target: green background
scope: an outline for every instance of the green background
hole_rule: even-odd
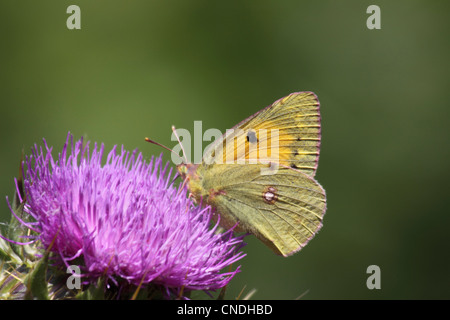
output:
[[[248,237],[241,272],[230,283],[226,297],[233,298],[245,287],[244,294],[256,287],[255,299],[376,299],[450,299],[449,213],[448,198],[450,175],[450,99],[449,88],[450,26],[448,1],[99,1],[2,1],[0,5],[0,101],[1,105],[0,140],[0,194],[12,196],[22,148],[27,154],[34,143],[41,143],[43,136],[57,151],[61,149],[69,130],[78,138],[83,135],[92,141],[104,142],[108,150],[116,143],[130,150],[137,148],[148,158],[161,153],[162,149],[143,141],[146,136],[172,147],[171,126],[193,130],[194,119],[203,121],[203,129],[217,128],[223,131],[276,100],[292,92],[308,90],[316,92],[321,102],[323,139],[317,179],[327,191],[328,207],[323,228],[312,242],[296,255],[286,258],[276,256],[253,237]],[[381,7],[381,30],[368,30],[366,7],[375,3]],[[81,30],[68,30],[66,9],[72,3],[81,7]],[[374,264],[381,268],[381,290],[370,290],[366,287],[367,267]],[[6,201],[1,200],[1,221],[10,220]]]

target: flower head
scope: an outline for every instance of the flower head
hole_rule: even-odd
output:
[[[186,196],[186,190],[174,187],[171,182],[171,171],[167,171],[168,163],[163,167],[161,156],[147,163],[136,151],[129,153],[122,148],[119,153],[115,146],[108,154],[106,162],[102,164],[104,146],[95,144],[91,152],[88,141],[84,146],[82,139],[74,143],[70,133],[61,153],[55,161],[44,139],[45,149],[35,146],[31,156],[26,158],[24,169],[25,212],[32,216],[36,222],[30,223],[22,221],[29,229],[33,230],[38,240],[57,257],[56,261],[68,265],[81,261],[82,277],[92,282],[104,276],[114,284],[126,283],[134,286],[152,284],[162,286],[167,293],[194,290],[214,290],[225,286],[239,270],[220,272],[223,268],[229,266],[245,255],[237,249],[242,245],[242,238],[233,236],[232,230],[222,234],[216,232],[217,224],[210,230],[211,209],[197,206]]]

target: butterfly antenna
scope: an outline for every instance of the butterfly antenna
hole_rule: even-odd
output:
[[[178,135],[176,132],[175,126],[172,126],[172,130],[176,138],[179,143],[185,159],[184,163],[187,164],[187,159],[185,151]]]
[[[178,157],[183,161],[183,158],[178,155],[180,154],[178,154],[171,149],[161,144],[150,139],[146,137],[145,140],[146,141],[153,144],[157,145],[167,150],[168,150],[174,154]],[[184,153],[184,150],[183,151]]]

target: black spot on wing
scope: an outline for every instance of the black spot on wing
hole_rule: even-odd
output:
[[[248,142],[253,143],[259,142],[258,141],[258,140],[256,136],[256,133],[253,131],[249,131],[246,137]]]

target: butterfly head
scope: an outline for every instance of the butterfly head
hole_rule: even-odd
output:
[[[186,184],[190,193],[193,197],[196,202],[201,202],[202,194],[202,185],[201,178],[199,177],[197,169],[199,165],[187,163],[189,164],[181,164],[177,165],[177,170],[183,181],[183,185]]]
[[[185,164],[186,163],[182,163],[178,165],[177,166],[177,170],[179,174],[183,180],[198,180],[198,176],[197,171],[198,165],[194,164],[189,164],[191,163]]]

